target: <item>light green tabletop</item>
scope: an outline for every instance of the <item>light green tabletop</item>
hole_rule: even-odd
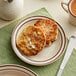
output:
[[[38,10],[30,14],[29,14],[18,20],[17,20],[14,22],[5,27],[0,29],[0,65],[7,64],[16,64],[24,66],[28,68],[29,68],[35,72],[40,76],[56,76],[56,74],[58,70],[60,65],[63,58],[63,56],[58,60],[55,62],[46,66],[43,66],[39,67],[30,65],[26,63],[25,63],[18,58],[14,52],[11,45],[11,37],[13,29],[16,25],[21,19],[26,18],[30,16],[41,15],[51,17],[50,15],[45,8],[42,8]],[[76,51],[74,50],[72,55],[68,63],[63,72],[63,76],[76,76],[76,65],[75,67],[76,61]]]

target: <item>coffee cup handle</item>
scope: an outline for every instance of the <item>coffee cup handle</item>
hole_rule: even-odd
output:
[[[68,13],[68,3],[64,2],[61,2],[61,5],[64,10]]]

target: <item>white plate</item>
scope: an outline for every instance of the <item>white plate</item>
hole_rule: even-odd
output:
[[[61,56],[64,51],[66,44],[66,39],[64,31],[60,25],[55,21],[58,27],[58,37],[56,41],[54,41],[52,45],[43,49],[40,53],[34,56],[27,56],[21,53],[17,47],[16,45],[16,41],[20,33],[23,29],[25,27],[29,25],[33,25],[37,20],[42,19],[52,19],[44,16],[31,16],[33,17],[26,18],[17,25],[14,30],[12,34],[12,46],[14,51],[19,58],[25,62],[32,65],[41,66],[49,64],[54,62]]]
[[[2,65],[4,66],[0,66],[0,76],[37,76],[34,72],[29,69],[19,65]]]

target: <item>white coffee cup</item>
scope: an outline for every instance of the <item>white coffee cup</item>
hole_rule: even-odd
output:
[[[61,2],[61,5],[64,10],[69,14],[69,21],[72,25],[76,25],[76,16],[72,13],[71,9],[71,5],[74,0],[70,0],[69,2]]]

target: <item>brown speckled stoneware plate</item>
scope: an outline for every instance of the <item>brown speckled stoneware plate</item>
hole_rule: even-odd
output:
[[[41,66],[50,64],[54,62],[58,59],[59,59],[62,54],[63,54],[66,44],[66,37],[64,31],[60,25],[60,24],[55,21],[57,25],[58,29],[58,37],[56,41],[54,41],[52,45],[48,47],[46,47],[38,54],[34,56],[27,56],[20,52],[16,45],[16,42],[19,35],[23,29],[24,28],[29,25],[33,25],[34,23],[40,19],[52,19],[45,16],[33,16],[31,17],[26,18],[19,23],[15,28],[13,31],[12,36],[12,47],[17,56],[22,60],[27,63],[33,65],[37,66]]]
[[[4,66],[0,66],[0,76],[37,76],[34,72],[29,69],[19,65],[2,65]]]

